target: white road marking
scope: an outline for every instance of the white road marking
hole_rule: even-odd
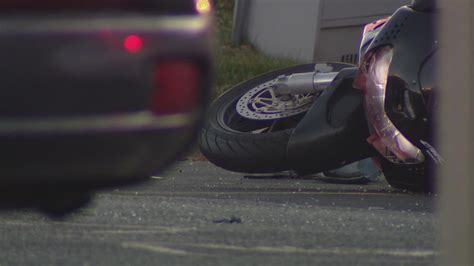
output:
[[[198,229],[195,227],[173,227],[153,225],[127,225],[123,224],[113,225],[107,225],[95,223],[82,223],[74,222],[56,221],[48,223],[36,222],[28,222],[12,220],[2,220],[0,223],[0,227],[4,225],[11,226],[28,226],[32,227],[45,226],[59,226],[82,227],[97,228],[96,230],[92,229],[89,229],[91,233],[123,233],[144,232],[142,231],[152,232],[177,233],[194,231]]]
[[[296,254],[316,254],[322,255],[326,254],[347,255],[380,255],[402,257],[427,257],[436,256],[439,252],[432,250],[414,250],[392,249],[371,249],[349,248],[317,248],[309,249],[291,246],[271,247],[260,246],[254,247],[248,247],[228,245],[212,244],[189,244],[188,246],[196,248],[202,248],[218,250],[225,250],[249,253],[273,253]]]
[[[291,246],[269,247],[264,246],[250,247],[228,245],[214,244],[211,243],[207,244],[184,244],[183,246],[193,249],[205,249],[217,251],[233,251],[243,253],[262,253],[285,254],[327,255],[339,255],[343,256],[366,255],[373,255],[400,257],[427,258],[438,255],[438,252],[434,250],[416,250],[394,249],[379,249],[343,248],[317,248],[309,249]],[[158,253],[162,253],[174,255],[203,255],[210,256],[209,252],[202,251],[200,252],[193,251],[192,253],[187,251],[168,247],[161,245],[132,242],[122,243],[122,247],[140,249]]]
[[[95,234],[147,234],[153,234],[168,233],[172,234],[188,232],[194,231],[197,229],[195,228],[179,228],[171,227],[152,229],[146,229],[146,227],[143,228],[145,229],[125,229],[127,230],[120,229],[116,230],[112,229],[100,230],[96,230],[90,231],[90,233]]]
[[[142,193],[138,194],[138,196],[147,196],[151,197],[154,196],[159,197],[178,196],[206,196],[210,195],[215,196],[247,196],[255,195],[262,196],[264,195],[269,196],[308,195],[335,196],[345,195],[356,196],[406,196],[407,194],[400,193],[394,192],[393,193],[389,192],[341,192],[307,191],[286,191],[278,192],[256,191],[234,192],[236,191],[220,192],[178,192],[171,192],[164,191],[160,192],[150,192]],[[137,194],[133,193],[123,192],[114,192],[113,195],[116,196],[121,196],[125,197],[130,196],[137,196]],[[107,193],[102,194],[98,196],[102,196]]]
[[[144,250],[157,253],[161,253],[165,254],[182,256],[186,256],[192,254],[183,250],[175,249],[162,246],[146,244],[147,243],[129,242],[125,242],[121,244],[123,248],[126,248],[137,249]]]

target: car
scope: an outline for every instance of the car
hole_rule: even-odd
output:
[[[40,191],[77,191],[79,187],[86,189],[139,181],[168,165],[192,143],[202,118],[212,83],[212,13],[210,0],[96,0],[74,1],[50,0],[45,1],[8,0],[0,2],[0,128],[0,187],[9,192],[11,187]]]

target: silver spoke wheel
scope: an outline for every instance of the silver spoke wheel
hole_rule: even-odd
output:
[[[273,86],[277,80],[272,80],[255,87],[250,90],[241,97],[237,103],[236,110],[242,117],[254,120],[269,120],[286,118],[303,113],[309,110],[313,102],[318,95],[314,94],[282,95],[277,95],[274,93]]]

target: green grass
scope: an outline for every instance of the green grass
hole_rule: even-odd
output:
[[[238,47],[233,46],[231,41],[233,17],[233,0],[217,0],[216,9],[216,15],[217,29],[219,44],[216,55],[216,93],[219,95],[233,86],[243,81],[251,78],[255,76],[269,71],[286,67],[297,64],[297,62],[293,60],[277,58],[266,56],[259,52],[246,41]]]

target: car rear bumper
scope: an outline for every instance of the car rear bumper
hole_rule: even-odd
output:
[[[181,16],[142,14],[132,12],[106,13],[78,13],[77,14],[13,13],[0,18],[0,87],[0,123],[0,186],[15,184],[112,183],[131,180],[147,176],[167,165],[190,144],[194,137],[206,103],[211,83],[211,69],[212,34],[210,17],[193,15]],[[188,110],[167,110],[159,113],[154,109],[156,92],[163,89],[155,83],[156,66],[171,60],[192,62],[199,73],[199,82],[196,88],[196,100]],[[139,36],[143,42],[142,50],[132,52],[126,49],[123,42],[130,36]]]
[[[69,16],[51,13],[38,15],[6,16],[0,18],[0,88],[0,118],[36,118],[66,116],[97,115],[137,112],[150,109],[153,104],[152,99],[159,87],[155,80],[158,66],[169,61],[187,61],[195,66],[199,76],[200,90],[206,90],[202,84],[209,84],[212,51],[210,18],[206,16],[170,16],[125,14],[77,14]],[[132,52],[126,49],[125,41],[131,36],[142,39],[141,50]]]
[[[193,138],[198,124],[197,116],[188,114],[163,116],[157,117],[144,113],[122,115],[105,117],[49,119],[33,121],[0,121],[0,166],[3,185],[34,184],[90,183],[125,182],[135,179],[146,177],[167,164],[188,146]]]
[[[182,114],[156,115],[149,111],[143,111],[129,114],[97,115],[66,117],[40,118],[28,118],[0,119],[0,136],[23,135],[47,135],[70,134],[93,133],[118,132],[134,130],[144,130],[149,131],[184,127],[191,125],[196,119],[195,115],[191,114]]]

